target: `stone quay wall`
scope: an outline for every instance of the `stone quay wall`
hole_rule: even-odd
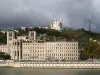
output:
[[[95,68],[99,69],[100,67],[100,62],[5,62],[1,63],[0,61],[0,67],[16,67],[29,68],[78,68],[76,69],[83,68],[88,68],[86,69],[91,68]]]

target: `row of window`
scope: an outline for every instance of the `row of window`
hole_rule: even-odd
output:
[[[20,42],[12,42],[14,43],[9,43],[12,45],[20,45]]]
[[[27,46],[23,47],[23,49],[78,49],[78,47],[46,47],[48,46],[41,47],[37,46],[39,47],[25,47]]]
[[[65,56],[66,58],[66,56],[68,57],[71,56],[69,57],[73,56],[71,57],[78,56],[78,54],[32,54],[34,55],[30,54],[23,54],[23,56],[55,56],[60,57]]]
[[[63,53],[63,52],[66,53],[70,53],[68,52],[73,53],[74,51],[74,53],[79,51],[77,50],[46,50],[46,52],[52,53],[53,52],[60,53],[58,52]]]
[[[78,44],[67,44],[69,43],[61,44],[56,44],[50,43],[52,44],[47,44],[41,43],[43,44],[39,43],[34,43],[36,44],[29,43],[25,43],[22,45],[40,45],[45,46],[43,45],[50,46],[78,46]]]
[[[23,49],[44,49],[44,47],[23,47]]]
[[[46,54],[46,56],[78,56],[78,54]]]
[[[45,50],[47,51],[43,50],[24,50],[24,52],[35,53],[39,52],[38,53],[40,52],[41,53],[47,52],[45,53],[55,53],[53,52],[60,53],[58,52],[63,53],[77,53],[79,51],[77,50]]]
[[[6,52],[8,50],[6,49],[0,49],[0,52]]]
[[[30,54],[23,54],[23,56],[45,56],[45,54],[32,54],[34,55]]]
[[[61,58],[56,57],[53,59],[57,60],[55,59],[59,59],[62,60],[60,59],[72,60],[78,60],[78,57],[59,57]],[[46,59],[42,57],[37,58],[33,58],[27,57],[23,57],[23,59]]]
[[[78,47],[46,47],[46,49],[78,49]]]

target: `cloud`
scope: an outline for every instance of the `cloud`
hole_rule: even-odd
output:
[[[0,0],[0,27],[5,28],[12,27],[29,26],[47,25],[48,25],[50,21],[52,21],[55,16],[59,19],[60,17],[64,19],[64,23],[63,26],[65,27],[82,28],[88,29],[88,15],[91,14],[92,24],[91,26],[93,26],[92,29],[93,30],[99,30],[98,28],[100,24],[100,18],[99,14],[100,16],[100,11],[99,9],[100,5],[100,1],[98,0]]]

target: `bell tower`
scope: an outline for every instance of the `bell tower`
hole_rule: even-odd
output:
[[[12,31],[8,31],[7,34],[7,45],[10,43],[8,42],[12,40],[15,39],[15,32],[11,30]]]
[[[32,40],[36,41],[36,31],[29,31],[29,39]]]

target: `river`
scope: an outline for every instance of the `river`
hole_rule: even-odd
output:
[[[100,70],[98,69],[32,69],[18,68],[0,68],[0,75],[100,75]]]

